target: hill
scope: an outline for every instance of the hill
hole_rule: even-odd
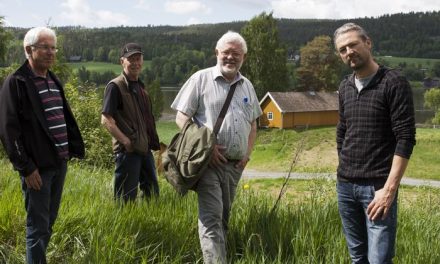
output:
[[[121,44],[128,41],[142,42],[145,52],[145,59],[149,60],[175,52],[183,49],[203,51],[207,54],[212,54],[216,41],[220,35],[229,30],[240,31],[247,21],[237,21],[237,22],[183,26],[157,26],[135,27],[90,28],[76,27],[60,27],[55,29],[61,37],[62,51],[66,58],[76,55],[81,55],[86,61],[113,61],[118,54]],[[360,24],[369,32],[374,41],[375,52],[379,55],[387,55],[403,57],[440,58],[440,10],[435,12],[398,14],[360,18],[350,20]],[[332,35],[335,29],[349,20],[285,19],[278,19],[279,36],[290,56],[298,53],[299,48],[318,35]],[[23,59],[22,48],[14,44],[11,48],[5,64],[8,65],[13,62],[18,62]],[[27,29],[19,28],[9,28],[17,40],[22,40]]]

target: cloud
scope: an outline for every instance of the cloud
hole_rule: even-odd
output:
[[[362,1],[344,0],[271,0],[272,9],[275,17],[284,18],[314,18],[325,19],[329,18],[334,19],[341,19],[365,17],[376,17],[386,14],[402,13],[439,10],[436,0],[420,0],[416,2],[412,0],[402,0],[395,2],[372,0],[368,1],[368,3]]]
[[[200,13],[206,14],[210,14],[212,9],[199,1],[191,0],[188,1],[184,0],[172,0],[174,1],[169,1],[165,2],[164,6],[166,11],[170,13],[179,14]]]
[[[90,6],[87,0],[67,0],[60,5],[66,10],[61,13],[60,18],[66,20],[75,25],[91,26],[96,27],[104,27],[115,26],[119,25],[128,24],[129,20],[127,16],[121,13],[114,12],[106,10],[93,10]]]
[[[144,0],[138,0],[136,6],[135,4],[135,8],[144,10],[149,11],[151,10],[151,8],[149,4]]]

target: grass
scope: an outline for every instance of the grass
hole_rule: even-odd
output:
[[[431,69],[435,62],[440,62],[440,59],[420,58],[415,58],[399,57],[379,56],[378,57],[376,57],[380,59],[386,61],[388,66],[392,67],[396,67],[401,63],[405,63],[408,65],[413,64],[416,66],[420,64],[421,68],[427,69]]]
[[[139,201],[124,207],[117,206],[112,199],[112,172],[108,170],[84,168],[79,164],[71,163],[66,182],[60,213],[48,251],[49,263],[202,263],[197,233],[197,200],[193,192],[182,198],[177,196],[164,180],[160,179],[161,193],[160,199],[149,201]],[[303,181],[290,181],[287,194],[274,212],[270,213],[282,181],[278,180],[246,180],[239,184],[236,201],[234,205],[228,236],[228,258],[233,263],[349,263],[348,255],[337,210],[334,181],[321,180]],[[440,190],[427,188],[403,187],[399,195],[399,225],[395,263],[440,263],[440,253],[436,249],[440,248]],[[24,242],[25,217],[19,179],[6,161],[0,161],[1,172],[0,185],[0,263],[24,263]],[[250,188],[244,189],[242,184],[248,184]]]
[[[294,171],[299,172],[316,172],[335,173],[338,164],[335,139],[336,131],[335,127],[312,128],[306,131],[302,130],[293,130],[267,129],[259,130],[256,142],[249,166],[251,168],[263,171],[288,171],[293,158],[300,143],[304,139],[304,148],[300,153],[298,162],[295,166]],[[410,160],[405,176],[415,178],[440,180],[440,131],[437,129],[423,128],[417,128],[416,138],[417,142]]]
[[[116,64],[104,62],[95,62],[91,61],[89,62],[68,63],[66,64],[70,67],[71,67],[74,72],[76,72],[80,67],[84,66],[87,70],[102,73],[106,71],[111,71],[115,73],[116,74],[121,72],[122,68],[120,64]],[[149,67],[151,63],[151,61],[144,61],[143,68]]]

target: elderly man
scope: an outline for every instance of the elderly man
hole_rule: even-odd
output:
[[[337,183],[338,205],[345,235],[352,263],[391,263],[394,256],[397,220],[397,198],[398,188],[415,144],[415,129],[414,110],[411,89],[409,83],[398,71],[381,66],[375,62],[371,53],[372,42],[364,29],[354,23],[347,23],[336,30],[334,34],[335,47],[343,62],[353,69],[353,74],[345,78],[341,83],[339,89],[340,120],[337,127],[337,146],[339,158],[339,164],[337,172]]]
[[[58,214],[67,168],[67,160],[73,157],[84,158],[84,144],[77,125],[70,108],[66,100],[62,85],[55,75],[49,69],[54,63],[57,50],[56,45],[57,38],[54,31],[45,27],[37,27],[28,31],[24,38],[23,46],[27,60],[16,72],[7,77],[0,92],[0,137],[9,158],[14,167],[20,173],[25,200],[25,208],[27,213],[26,236],[26,253],[27,263],[46,263],[46,250],[52,233],[52,229]]]
[[[128,43],[121,48],[120,60],[123,70],[121,74],[116,78],[110,81],[105,90],[103,107],[102,112],[102,123],[113,137],[113,150],[115,154],[116,165],[115,172],[114,195],[116,199],[122,198],[124,202],[133,201],[137,195],[138,184],[143,192],[144,197],[148,198],[152,195],[159,196],[159,189],[154,160],[151,150],[159,150],[160,148],[158,136],[156,130],[154,118],[152,114],[152,106],[150,98],[144,88],[144,84],[139,80],[139,76],[142,70],[143,60],[143,53],[141,47],[135,43]]]
[[[182,88],[172,104],[172,108],[177,110],[176,123],[181,129],[191,117],[196,123],[207,127],[212,130],[231,86],[237,83],[236,89],[220,130],[217,136],[217,142],[210,165],[204,172],[197,185],[196,191],[198,196],[199,216],[199,237],[205,263],[226,263],[226,234],[231,207],[239,180],[251,154],[256,136],[256,120],[262,113],[254,88],[249,80],[242,76],[239,72],[247,52],[247,45],[242,36],[234,32],[227,32],[218,40],[215,51],[217,59],[217,66],[201,70],[192,75]]]

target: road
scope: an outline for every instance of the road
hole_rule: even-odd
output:
[[[269,178],[283,178],[287,176],[288,172],[264,172],[251,169],[246,169],[243,173],[243,179]],[[440,181],[434,180],[415,179],[413,178],[403,177],[401,183],[402,185],[417,186],[428,186],[438,188],[440,188]],[[290,179],[315,179],[319,178],[332,179],[336,179],[336,173],[291,173]]]

